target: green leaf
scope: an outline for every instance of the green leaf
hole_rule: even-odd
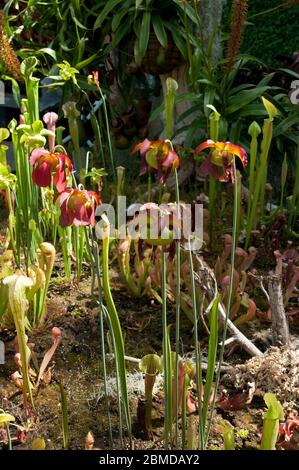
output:
[[[210,113],[208,106],[210,106],[212,105],[215,98],[216,91],[214,87],[207,87],[204,94],[204,104],[203,102],[204,109],[204,113],[206,117],[208,117]]]
[[[193,6],[190,5],[185,2],[182,2],[182,0],[173,0],[173,1],[184,13],[185,11],[187,15],[197,26],[198,22]]]
[[[146,52],[148,45],[150,29],[151,13],[146,11],[147,12],[144,12],[141,24],[135,44],[135,60],[137,65],[141,65],[142,61],[143,58]]]
[[[263,86],[265,87],[260,87],[249,90],[242,91],[236,96],[231,97],[228,101],[228,106],[226,109],[226,113],[224,114],[231,114],[239,110],[256,99],[262,96],[269,88],[268,86]]]
[[[217,355],[218,335],[218,313],[219,295],[214,301],[211,312],[210,323],[210,331],[208,351],[208,365],[206,377],[206,382],[204,388],[204,399],[203,403],[202,414],[203,426],[205,426],[206,421],[208,412],[209,402],[212,390],[214,374],[215,374],[215,368]]]
[[[126,373],[125,354],[123,334],[119,318],[111,292],[109,274],[109,251],[110,229],[109,221],[105,215],[101,215],[105,224],[102,228],[102,240],[103,246],[102,251],[103,273],[103,288],[105,299],[107,304],[107,308],[111,329],[115,342],[115,356],[118,367],[119,380],[122,402],[124,409],[129,436],[131,438],[131,418],[128,394]]]
[[[123,2],[123,0],[109,0],[106,4],[102,11],[95,22],[94,25],[93,29],[95,30],[99,28],[107,17],[117,6]]]
[[[130,18],[130,20],[125,22],[123,22],[117,30],[113,38],[111,43],[107,47],[105,52],[107,53],[114,49],[121,41],[129,31],[131,27],[132,21],[133,23],[133,18]]]
[[[160,16],[158,15],[153,15],[152,18],[152,22],[155,34],[162,47],[167,48],[168,44],[167,34],[162,20]]]
[[[298,114],[292,114],[278,124],[274,129],[273,133],[273,137],[275,137],[286,131],[290,128],[294,126],[298,129],[299,123],[299,118]]]
[[[63,386],[62,383],[59,383],[61,398],[61,404],[62,422],[63,446],[66,451],[68,448],[69,436],[68,417],[68,413],[67,396]]]
[[[81,23],[77,18],[73,8],[71,7],[70,9],[72,18],[74,22],[79,28],[84,30],[88,30],[90,28],[88,28]]]
[[[232,88],[231,89],[229,93],[230,96],[234,95],[246,89],[250,89],[254,87],[254,85],[252,84],[243,84]]]
[[[276,72],[273,72],[273,73],[266,75],[257,85],[257,87],[264,86],[268,85],[269,83],[276,74]]]
[[[57,60],[56,51],[51,48],[47,47],[46,48],[42,48],[38,50],[38,53],[41,53],[46,54],[52,57],[55,61]]]
[[[131,4],[131,0],[126,0],[128,1],[124,2],[120,10],[113,15],[113,17],[111,25],[112,32],[116,32],[120,25],[124,16],[129,14],[133,9],[131,8],[129,8]]]
[[[244,107],[234,114],[239,118],[242,117],[252,116],[256,118],[259,117],[264,117],[268,116],[264,108],[261,104],[257,103],[252,103],[254,104],[249,104]]]
[[[96,59],[100,52],[101,51],[99,51],[94,54],[90,56],[84,60],[77,63],[75,66],[76,69],[79,70],[83,68],[88,66],[90,64]]]
[[[296,72],[292,70],[283,68],[281,68],[277,69],[277,70],[285,73],[295,78],[299,79],[299,74]]]
[[[3,80],[7,80],[11,81],[12,89],[13,96],[15,100],[18,107],[20,108],[21,106],[21,99],[20,88],[18,82],[12,77],[5,75],[1,77]]]
[[[179,28],[172,23],[167,21],[164,21],[164,25],[171,33],[175,44],[181,53],[184,58],[187,58],[188,56],[186,42],[182,33]]]
[[[8,138],[10,134],[8,129],[4,128],[0,128],[0,143],[1,143]]]

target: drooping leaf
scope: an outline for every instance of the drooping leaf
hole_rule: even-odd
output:
[[[155,34],[156,34],[157,38],[161,45],[165,48],[167,48],[168,43],[167,34],[162,20],[160,16],[158,15],[153,15],[152,18],[152,22]]]
[[[150,31],[151,13],[147,11],[145,11],[142,18],[141,24],[135,44],[135,52],[134,50],[135,60],[137,65],[140,65],[145,54],[148,46],[149,36]]]
[[[117,6],[123,2],[123,0],[110,0],[103,9],[94,24],[93,30],[94,29],[95,30],[99,28],[107,17]]]

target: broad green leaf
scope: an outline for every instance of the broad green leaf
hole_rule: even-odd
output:
[[[207,87],[204,94],[204,103],[203,101],[204,109],[204,113],[207,118],[210,114],[208,106],[211,106],[215,98],[216,91],[214,87]]]
[[[167,21],[164,21],[164,26],[170,31],[176,46],[179,50],[184,58],[187,59],[188,56],[186,42],[180,29],[171,23]]]
[[[135,44],[135,60],[137,65],[140,65],[145,54],[148,46],[149,36],[150,31],[151,13],[147,11],[145,11],[143,15],[141,25]]]
[[[158,15],[153,15],[152,18],[152,22],[154,30],[155,33],[157,38],[161,45],[165,48],[167,48],[168,43],[167,36],[163,22],[160,16]]]
[[[243,84],[232,88],[231,89],[229,93],[230,96],[234,95],[246,89],[250,89],[254,87],[254,85],[252,84]]]
[[[120,11],[116,12],[113,17],[111,25],[112,32],[116,32],[118,29],[121,23],[126,14],[127,16],[130,10],[129,7],[131,4],[131,0],[126,1],[128,2],[124,2]]]
[[[116,7],[122,3],[123,3],[123,0],[109,0],[98,17],[94,24],[93,30],[94,29],[95,30],[99,28],[107,17]]]
[[[269,83],[276,74],[276,72],[273,72],[273,73],[266,75],[257,85],[257,87],[264,86],[268,85]]]
[[[256,118],[259,117],[264,117],[268,116],[266,111],[262,105],[258,103],[252,103],[254,104],[249,104],[245,106],[237,112],[236,111],[236,115],[239,119],[241,117],[252,116]]]
[[[174,3],[184,12],[186,12],[187,16],[196,24],[198,24],[198,22],[193,6],[187,4],[187,2],[180,0],[173,0]]]
[[[12,77],[5,75],[3,75],[3,80],[7,80],[11,81],[12,86],[12,90],[13,96],[18,107],[20,108],[21,106],[21,97],[19,83]]]
[[[275,127],[273,132],[273,136],[275,137],[286,131],[291,127],[296,126],[297,130],[298,129],[299,123],[299,114],[297,115],[290,115],[276,126]]]
[[[4,140],[8,139],[8,138],[10,134],[8,129],[4,128],[0,128],[0,142],[1,144]]]
[[[79,70],[83,68],[88,66],[90,64],[95,61],[95,60],[98,56],[101,51],[98,51],[98,52],[90,56],[86,59],[77,63],[75,66],[76,69]]]
[[[132,21],[133,23],[133,18],[130,18],[130,20],[122,23],[117,30],[113,38],[111,43],[107,46],[106,51],[107,53],[115,48],[121,41],[129,31],[131,27]]]
[[[269,88],[268,86],[264,86],[264,87],[255,88],[251,90],[248,90],[242,91],[236,96],[230,97],[228,101],[228,105],[226,109],[226,113],[224,114],[231,114],[239,110],[256,99],[262,96]]]
[[[51,48],[47,47],[45,48],[40,48],[38,52],[46,54],[52,57],[55,61],[57,60],[56,51]]]

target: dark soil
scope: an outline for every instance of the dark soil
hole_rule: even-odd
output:
[[[51,330],[55,326],[62,330],[62,341],[54,356],[51,382],[47,385],[42,383],[35,397],[36,416],[26,422],[22,395],[10,381],[10,376],[16,369],[14,358],[14,331],[1,330],[0,338],[5,341],[6,351],[6,364],[0,367],[0,397],[6,403],[5,410],[16,416],[16,423],[24,427],[26,437],[24,443],[16,439],[16,448],[31,448],[32,441],[37,437],[44,437],[48,449],[62,449],[61,409],[60,404],[61,399],[59,383],[62,383],[67,395],[70,449],[84,449],[86,434],[91,430],[95,438],[95,447],[103,449],[112,447],[109,441],[108,423],[103,396],[98,399],[103,383],[100,350],[99,310],[96,299],[90,295],[91,280],[86,272],[84,280],[77,286],[65,282],[59,277],[53,279],[49,294],[47,318],[44,325],[29,333],[29,341],[34,344],[34,351],[40,364],[46,350],[52,345]],[[153,352],[161,353],[162,332],[161,317],[161,306],[147,299],[133,299],[129,297],[112,270],[111,276],[114,287],[114,297],[124,334],[126,355],[138,358]],[[130,395],[134,438],[133,442],[134,448],[149,448],[162,446],[163,430],[163,405],[162,394],[158,392],[154,400],[153,421],[154,442],[146,439],[137,418],[137,411],[140,383],[135,395]],[[250,440],[258,441],[261,427],[262,411],[252,406],[244,411],[232,413],[224,412],[216,416],[211,445],[222,446],[222,438],[219,423],[223,418],[228,419],[239,429],[247,429],[250,433]],[[110,397],[110,408],[114,448],[123,447],[119,439],[119,421],[116,397]],[[182,318],[182,343],[188,351],[192,342],[192,326],[189,321]],[[138,364],[128,362],[128,373],[134,373],[138,368]],[[114,375],[113,360],[108,365],[108,374]],[[175,314],[169,307],[169,323]],[[20,435],[11,431],[15,437]],[[205,337],[201,343],[205,345]]]

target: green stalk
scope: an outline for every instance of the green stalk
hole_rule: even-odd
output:
[[[210,331],[208,351],[208,365],[207,369],[206,380],[204,390],[204,396],[202,414],[202,426],[205,432],[208,412],[209,402],[210,397],[212,389],[214,376],[215,372],[216,359],[217,355],[218,335],[218,313],[219,295],[214,301],[211,313],[210,322]],[[207,446],[207,439],[205,439],[204,445]]]
[[[252,200],[254,192],[255,182],[255,177],[256,163],[258,148],[258,137],[261,132],[261,129],[257,122],[254,121],[250,126],[248,132],[251,137],[250,152],[250,159],[249,163],[250,167],[249,182],[248,207],[247,214],[247,218],[248,220],[251,210]]]
[[[176,310],[175,337],[175,402],[178,403],[178,399],[179,377],[179,364],[180,342],[180,307],[181,301],[180,297],[181,281],[181,259],[180,244],[180,240],[177,240],[176,245]],[[177,170],[175,168],[175,189],[176,195],[177,213],[177,217],[180,221],[180,206],[179,187]],[[180,407],[176,406],[175,421],[175,440],[176,448],[178,448],[178,428],[179,412],[179,408]],[[178,235],[181,237],[181,234]]]
[[[191,281],[192,303],[193,317],[194,339],[195,356],[196,370],[196,384],[198,405],[199,429],[199,446],[203,451],[204,441],[204,432],[202,416],[202,392],[201,363],[201,354],[199,345],[198,334],[198,321],[197,304],[196,291],[194,279],[194,271],[192,254],[190,240],[189,238],[189,251],[188,249],[190,271]]]
[[[182,395],[182,417],[181,421],[182,431],[182,450],[185,450],[186,446],[186,431],[187,419],[186,400],[187,386],[188,388],[189,380],[189,379],[186,373],[184,380]]]
[[[248,248],[250,241],[251,231],[256,228],[259,214],[260,217],[264,215],[265,197],[265,190],[267,179],[267,167],[268,157],[273,135],[273,120],[277,112],[276,108],[270,102],[263,98],[263,103],[270,117],[264,120],[263,131],[263,137],[261,145],[261,152],[259,166],[257,172],[253,194],[253,200],[250,215],[247,224],[247,231],[245,248]]]
[[[38,64],[37,58],[33,56],[26,59],[22,62],[21,67],[22,72],[24,76],[25,86],[26,90],[26,94],[28,101],[28,111],[30,118],[30,123],[32,123],[39,119],[39,79],[33,76],[33,72],[34,72]]]
[[[238,181],[237,182],[238,191],[237,198],[238,211],[237,209],[237,231],[236,238],[238,242],[239,238],[239,237],[241,229],[241,220],[243,220],[241,216],[242,202],[242,176],[238,169],[236,171],[235,177]]]
[[[151,202],[152,194],[152,186],[151,177],[151,173],[148,173],[148,202]]]
[[[112,146],[111,141],[110,130],[108,114],[107,110],[106,101],[101,89],[101,87],[98,87],[101,97],[103,105],[104,115],[105,119],[106,131],[108,141],[108,145],[110,158],[112,171],[114,179],[115,181],[116,177],[116,174],[114,162]]]
[[[33,399],[32,390],[32,386],[29,373],[30,350],[27,344],[28,339],[26,335],[25,320],[29,307],[29,303],[27,297],[27,288],[32,287],[33,281],[29,278],[20,274],[15,274],[6,277],[2,282],[8,286],[8,295],[9,305],[13,318],[17,334],[18,345],[21,358],[23,385],[23,395],[25,408],[27,409],[27,394],[29,397],[30,403],[33,409],[35,409]]]
[[[179,387],[179,363],[180,341],[180,305],[181,301],[180,296],[180,291],[181,285],[180,281],[181,277],[181,264],[180,241],[178,238],[176,245],[176,277],[177,281],[176,286],[176,312],[175,335],[175,403],[178,403]],[[176,92],[178,88],[178,83],[169,77],[166,81],[165,112],[165,127],[166,137],[169,141],[173,151],[173,146],[170,140],[173,133],[173,115],[175,102]],[[177,169],[174,170],[175,186],[175,191],[177,215],[177,219],[180,221],[181,217],[180,210],[180,203],[179,186]],[[177,405],[175,413],[175,445],[178,449],[178,430],[179,410]],[[182,233],[178,233],[180,239]]]
[[[103,250],[102,254],[103,270],[103,288],[109,316],[111,323],[113,334],[115,338],[116,351],[115,352],[116,359],[118,366],[121,394],[129,436],[131,439],[131,420],[128,395],[126,377],[125,354],[123,337],[120,323],[117,311],[112,297],[109,279],[109,251],[110,229],[110,225],[107,218],[102,229]]]
[[[70,255],[71,251],[71,247],[72,243],[71,244],[72,234],[72,227],[63,228],[58,225],[58,232],[63,256],[64,264],[64,271],[66,279],[70,280],[71,276],[71,259]]]
[[[8,450],[12,451],[12,441],[11,436],[9,423],[7,423],[6,426],[7,437],[8,443]]]
[[[6,188],[6,197],[8,205],[9,213],[9,225],[8,227],[9,231],[10,241],[15,260],[18,267],[20,266],[20,261],[17,250],[15,241],[14,228],[14,221],[13,223],[14,217],[14,211],[12,206],[11,193],[10,188]]]
[[[59,383],[61,398],[61,404],[62,424],[63,445],[64,450],[68,450],[69,438],[68,418],[68,414],[67,397],[63,386],[62,383]]]
[[[283,209],[283,204],[285,188],[287,178],[288,168],[287,158],[287,154],[285,153],[284,159],[282,164],[281,173],[281,190],[280,207],[281,212]]]
[[[98,245],[94,241],[92,229],[90,229],[90,233],[92,242],[93,249],[91,249],[89,242],[87,231],[87,227],[84,227],[85,238],[86,240],[86,245],[89,256],[92,269],[92,276],[94,277],[95,273],[96,273],[98,284],[98,296],[99,310],[100,332],[100,342],[102,359],[103,375],[104,385],[105,403],[108,421],[109,434],[109,438],[111,446],[113,441],[112,436],[112,431],[109,402],[108,394],[107,379],[106,353],[105,348],[104,318],[104,314],[108,319],[109,317],[108,313],[103,305],[102,284],[101,273],[99,263],[99,258]]]
[[[171,352],[170,348],[168,331],[167,326],[167,298],[166,285],[167,281],[166,276],[166,255],[164,250],[162,247],[162,318],[163,340],[163,354],[164,376],[164,446],[165,450],[168,450],[169,440],[172,441],[172,399],[171,395],[172,387],[172,381]]]
[[[116,385],[117,391],[118,407],[120,411],[119,416],[119,434],[120,440],[123,446],[123,430],[122,409],[121,395],[120,388],[121,390],[120,377],[118,363],[116,360],[115,364],[116,370]],[[109,315],[107,315],[108,325],[109,323],[109,328],[111,333],[113,345],[113,350],[116,357],[116,344],[115,337],[113,333],[113,329],[111,320]],[[107,314],[108,314],[107,310],[106,309]]]
[[[82,227],[73,227],[74,243],[75,254],[76,260],[76,271],[77,281],[79,284],[81,277],[82,269],[83,257],[84,249],[85,245],[83,236]]]
[[[210,234],[211,244],[214,237],[215,213],[216,186],[216,181],[211,175],[209,178],[209,202],[210,224],[209,230]],[[209,116],[210,128],[210,136],[212,140],[216,142],[218,141],[219,133],[220,115],[217,111],[211,104],[207,106],[212,109],[212,111]]]
[[[237,242],[237,232],[238,210],[238,180],[239,179],[235,178],[234,189],[234,197],[233,220],[233,229],[232,238],[231,257],[230,268],[229,277],[230,275],[229,284],[229,288],[226,306],[226,315],[223,326],[222,342],[220,351],[219,358],[218,368],[216,376],[214,396],[213,401],[211,408],[210,418],[206,435],[205,443],[207,443],[210,434],[212,423],[213,415],[215,408],[216,399],[218,387],[219,387],[221,371],[221,366],[223,362],[224,354],[225,342],[227,334],[227,326],[228,322],[229,314],[231,308],[233,289],[234,270],[235,260],[235,253]],[[235,160],[234,159],[232,171],[236,174]]]
[[[291,197],[291,201],[288,220],[288,228],[289,230],[293,229],[294,224],[296,215],[297,203],[299,195],[299,141],[298,139],[297,146],[297,155],[296,168],[295,179],[292,196]]]

